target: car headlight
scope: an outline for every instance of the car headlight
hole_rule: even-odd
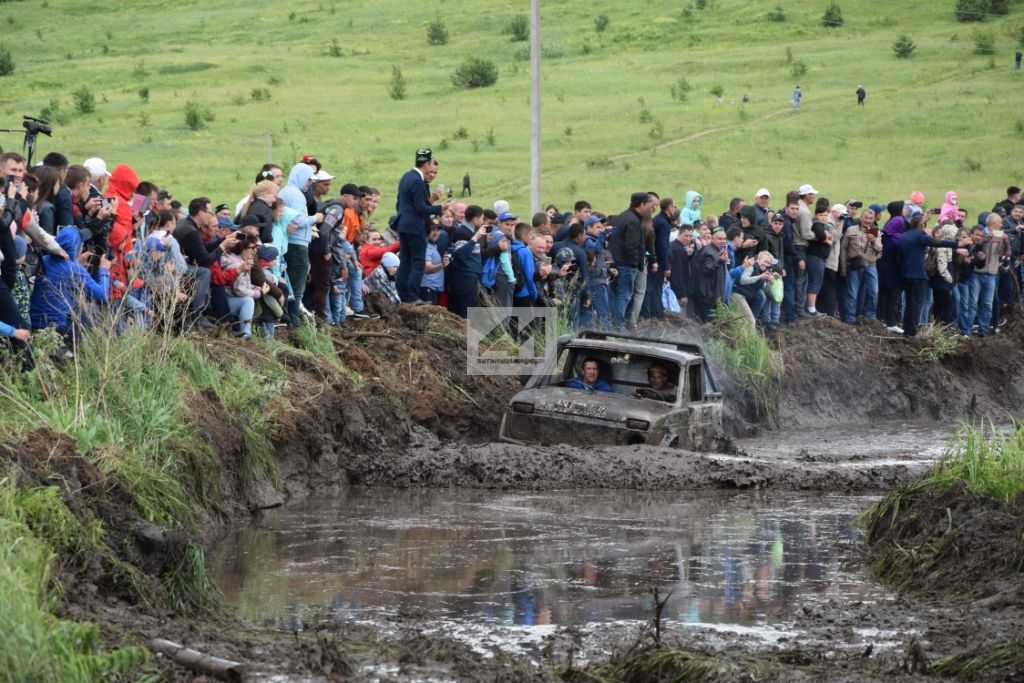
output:
[[[513,402],[511,407],[512,407],[513,412],[520,413],[529,414],[533,413],[534,409],[534,404],[527,402]]]
[[[633,418],[631,418],[626,420],[626,427],[629,429],[644,431],[648,430],[650,423],[650,421]]]

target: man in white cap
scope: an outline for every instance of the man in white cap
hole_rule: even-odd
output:
[[[93,190],[94,188],[96,193],[90,192],[91,195],[101,195],[111,174],[107,171],[107,166],[104,160],[100,158],[95,157],[84,160],[83,165],[90,171],[90,180]]]
[[[330,191],[331,181],[336,177],[323,170],[319,170],[312,175],[311,180],[314,197],[318,205],[325,201],[325,198]]]
[[[809,241],[815,240],[811,227],[813,223],[813,214],[809,207],[814,205],[818,192],[811,184],[804,184],[796,191],[799,196],[798,205],[798,213],[793,222],[793,243],[799,254],[806,250]],[[797,289],[795,303],[797,317],[808,317],[806,309],[806,279],[801,277],[802,273],[797,272]]]
[[[770,221],[769,219],[773,212],[769,206],[770,198],[770,192],[765,188],[759,188],[755,195],[755,225],[763,228],[767,231],[770,226]]]

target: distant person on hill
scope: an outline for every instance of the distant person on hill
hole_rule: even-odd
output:
[[[461,197],[472,196],[470,173],[466,172],[462,180],[462,186]]]
[[[1020,72],[1022,63],[1022,58],[1024,55],[1019,49],[1015,54],[1015,70]]]
[[[801,104],[802,96],[802,91],[801,86],[797,85],[794,90],[792,96],[792,107],[795,109],[799,109]]]
[[[857,90],[856,88],[857,102],[858,106],[863,106],[866,96],[866,92],[862,85],[858,85]]]

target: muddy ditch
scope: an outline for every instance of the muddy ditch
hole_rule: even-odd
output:
[[[227,521],[246,519],[252,512],[356,486],[516,489],[684,489],[708,488],[846,492],[881,491],[912,481],[928,464],[918,443],[892,449],[879,441],[920,428],[950,430],[962,416],[988,416],[998,421],[1024,403],[1017,386],[1024,353],[1020,328],[1009,327],[1005,336],[973,341],[938,362],[924,360],[925,341],[905,342],[870,324],[851,328],[831,320],[805,322],[773,339],[785,362],[780,412],[784,430],[753,446],[740,441],[730,453],[716,454],[633,447],[580,449],[570,446],[519,447],[494,442],[504,405],[518,387],[517,380],[464,374],[464,335],[446,312],[402,307],[387,318],[335,336],[334,345],[344,370],[305,354],[281,354],[291,379],[275,410],[282,423],[275,442],[279,481],[242,482],[240,462],[248,456],[239,421],[209,396],[195,396],[196,420],[217,454],[221,496],[213,510],[195,510],[201,522],[198,536],[170,534],[141,520],[125,490],[77,457],[71,442],[47,433],[0,450],[6,471],[16,464],[20,484],[56,484],[75,515],[102,521],[112,553],[61,564],[62,616],[99,622],[107,644],[166,636],[211,654],[245,661],[264,674],[282,673],[317,680],[361,679],[369,672],[383,680],[448,679],[546,680],[585,661],[594,676],[620,675],[623,671],[599,668],[647,650],[632,628],[595,628],[596,640],[571,628],[554,633],[542,659],[517,657],[492,649],[473,648],[441,631],[425,637],[430,614],[399,614],[364,625],[316,619],[309,629],[286,636],[248,625],[215,610],[198,619],[160,607],[161,577],[178,566],[187,543],[215,544]],[[729,675],[788,681],[791,671],[811,679],[855,680],[931,672],[940,657],[962,655],[972,642],[1019,642],[1021,618],[1015,607],[991,604],[975,611],[894,599],[884,603],[819,605],[796,619],[795,633],[768,643],[744,634],[698,629],[666,633],[666,641],[698,654],[734,662]],[[740,382],[726,382],[726,394],[745,434],[756,417]],[[679,334],[706,341],[706,330],[681,322]],[[237,345],[212,339],[210,354],[237,352]],[[188,678],[181,670],[162,664],[163,675]],[[850,635],[856,623],[878,631]],[[782,435],[800,429],[795,447]]]

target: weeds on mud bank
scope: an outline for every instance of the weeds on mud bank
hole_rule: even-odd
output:
[[[783,363],[780,354],[771,347],[766,337],[755,327],[748,324],[735,308],[720,305],[715,312],[712,324],[714,332],[708,346],[708,350],[713,359],[723,366],[749,398],[758,413],[757,417],[772,429],[778,425],[778,410],[782,385]]]
[[[4,606],[0,611],[0,681],[46,680],[76,682],[103,680],[115,674],[137,669],[148,661],[148,653],[142,648],[130,646],[104,653],[99,648],[99,628],[94,624],[65,621],[52,615],[60,592],[51,583],[51,568],[57,547],[77,548],[81,544],[98,544],[98,527],[83,524],[61,501],[54,486],[17,489],[8,478],[0,482],[0,605]]]
[[[924,478],[893,491],[862,514],[868,563],[877,576],[900,590],[957,597],[994,595],[1003,592],[1007,584],[1017,584],[1024,569],[1024,547],[1019,528],[1024,516],[1024,425],[1006,433],[990,425],[963,426],[950,442],[944,455]],[[974,666],[968,661],[949,661],[949,667]]]
[[[75,445],[75,453],[110,480],[117,481],[140,517],[188,538],[200,509],[216,515],[223,495],[220,475],[225,466],[212,444],[202,413],[213,409],[238,430],[246,448],[230,465],[244,495],[259,480],[279,481],[272,443],[285,408],[266,410],[267,395],[279,404],[290,380],[282,358],[254,344],[251,354],[223,353],[226,347],[213,339],[169,336],[133,328],[120,334],[102,328],[84,336],[69,359],[58,351],[59,343],[44,330],[33,335],[36,369],[23,373],[12,360],[0,364],[0,409],[7,436],[4,445],[65,436]],[[101,557],[120,583],[144,600],[178,611],[210,609],[218,600],[206,574],[203,546],[192,540],[177,544],[157,587],[149,585],[136,568],[123,562],[105,542],[100,521],[83,522],[65,503],[61,495],[79,495],[60,487],[16,486],[18,467],[12,459],[0,464],[0,606],[0,681],[46,680],[90,681],[142,666],[148,659],[145,650],[129,647],[103,653],[99,647],[99,629],[95,624],[60,621],[52,613],[61,596],[61,584],[52,578],[55,561],[66,572],[76,572],[86,555]],[[312,330],[303,344],[326,354],[331,336]],[[45,470],[49,461],[37,465]]]

